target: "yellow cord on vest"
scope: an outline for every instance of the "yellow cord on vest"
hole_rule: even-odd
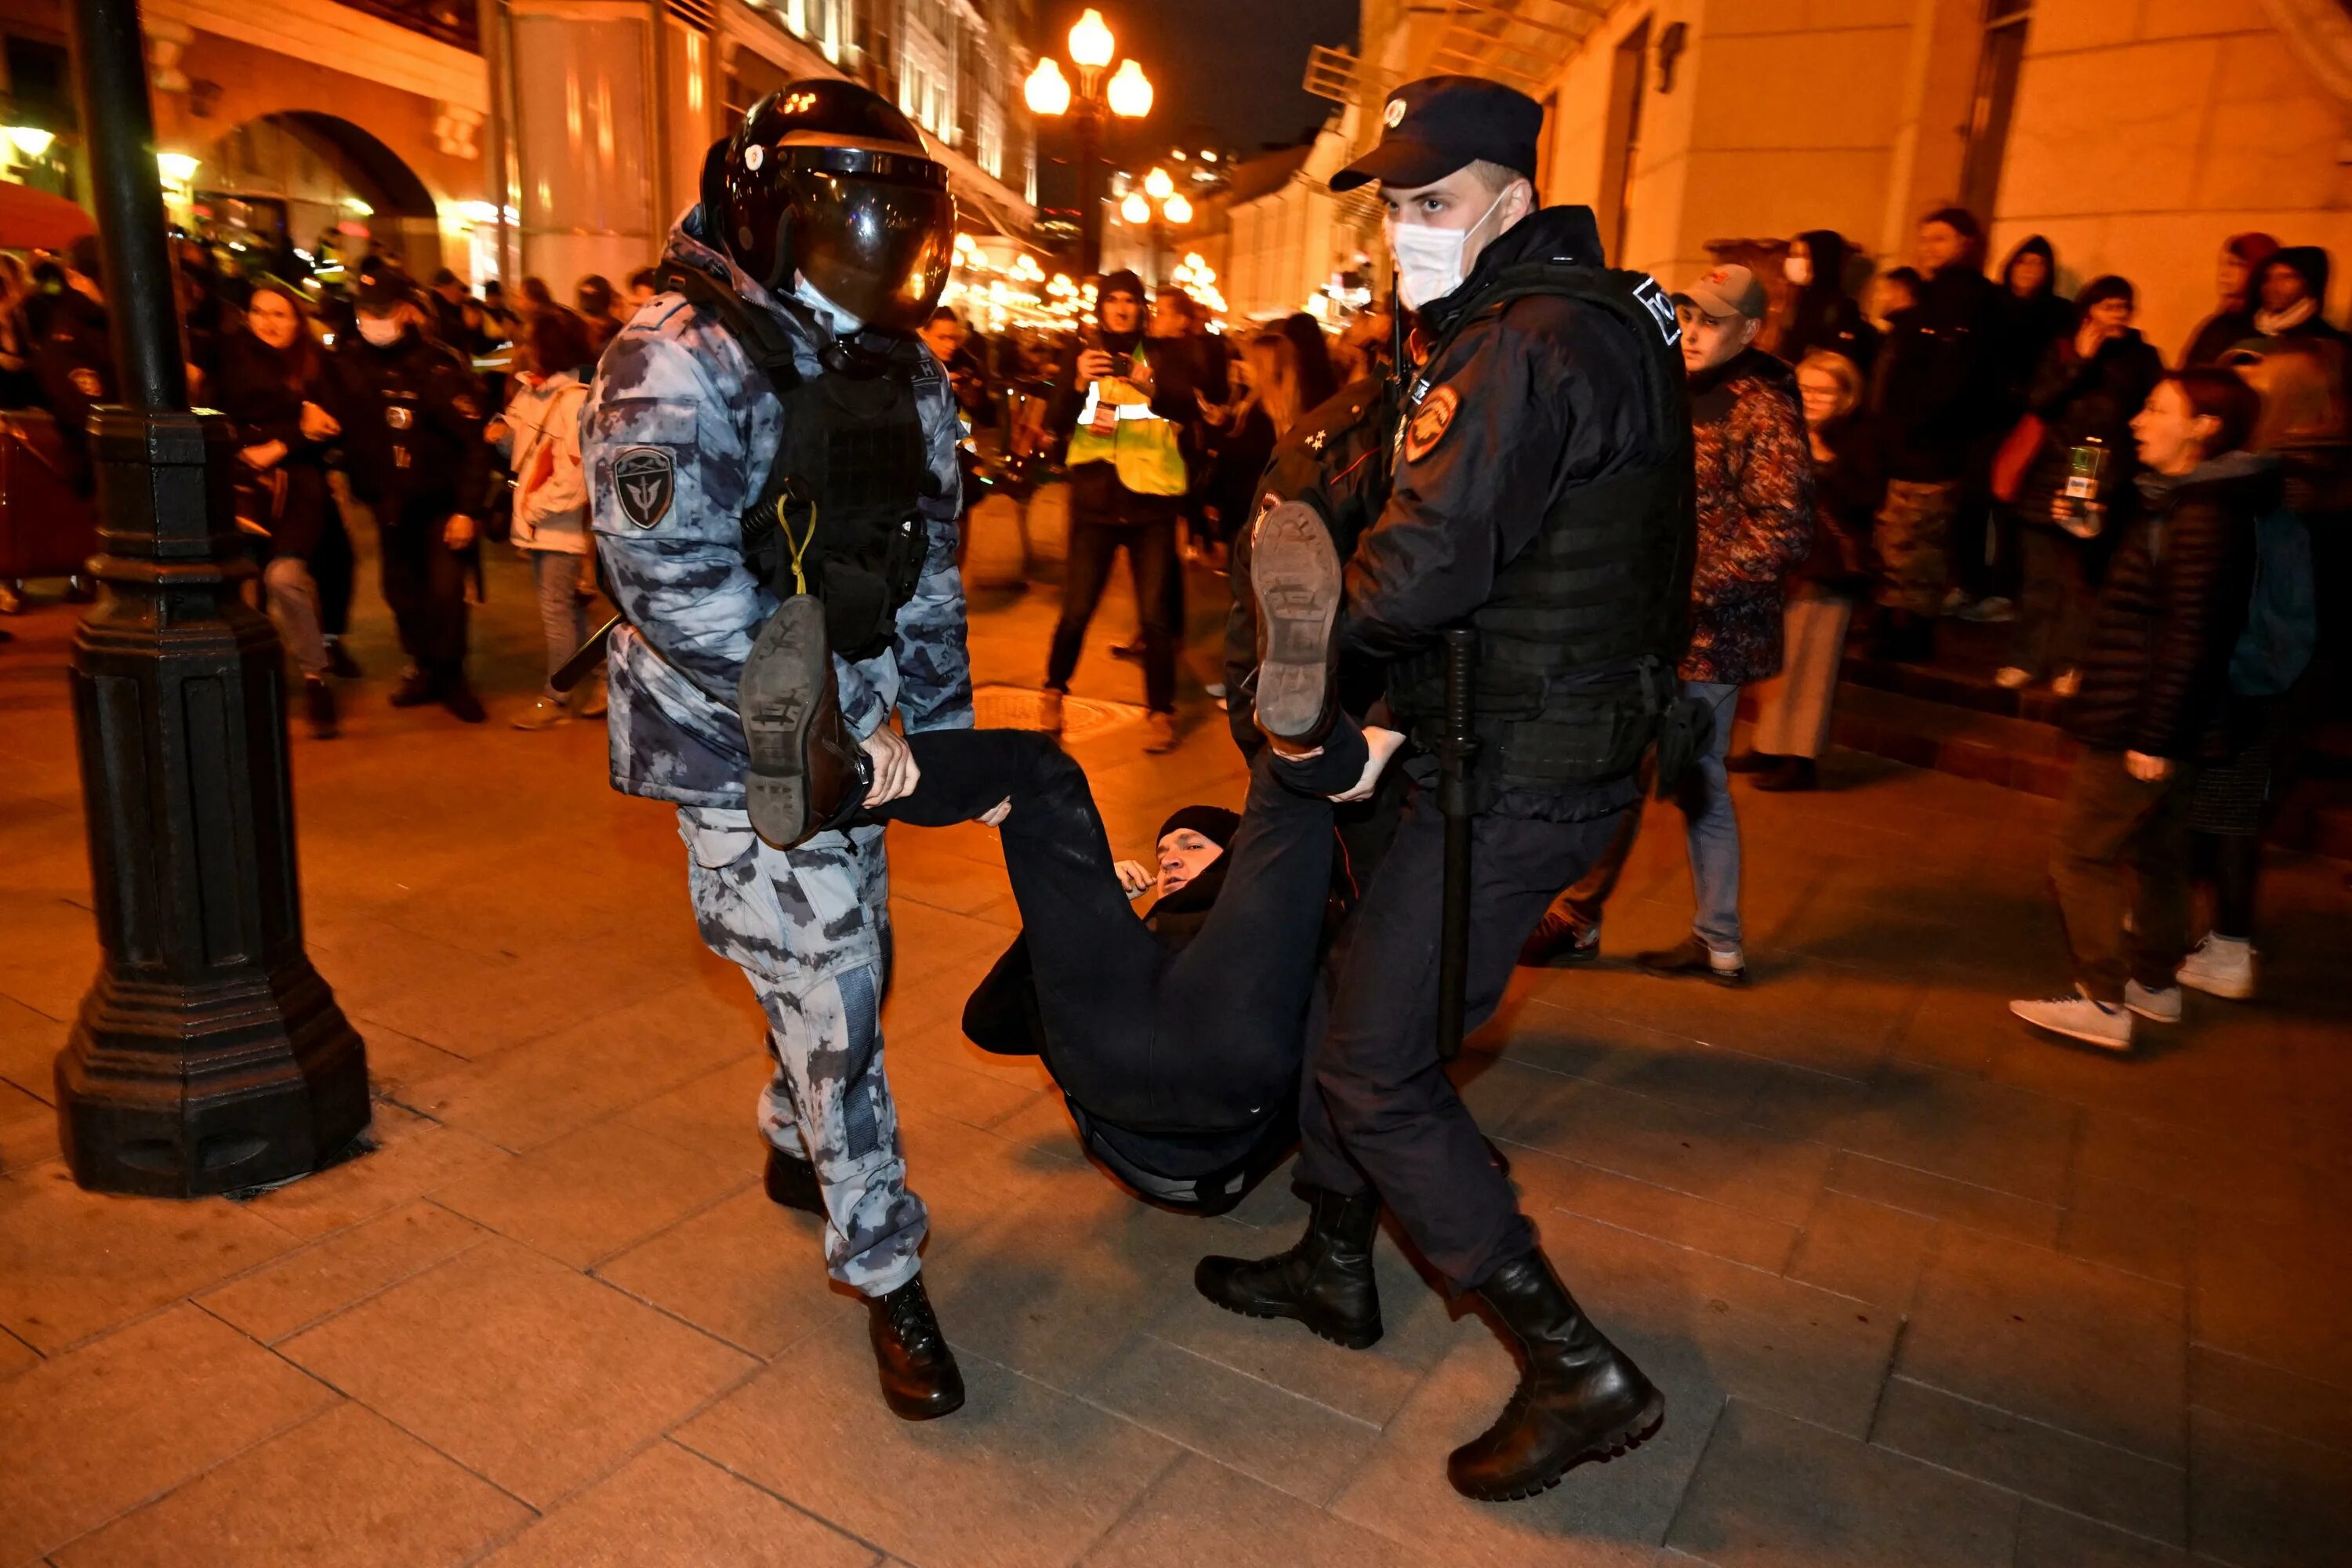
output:
[[[814,501],[811,502],[808,526],[796,542],[788,521],[786,499],[780,497],[776,503],[778,531],[790,551],[790,563],[798,593],[805,595],[808,592],[803,563],[806,551],[813,541],[817,520],[817,509]]]

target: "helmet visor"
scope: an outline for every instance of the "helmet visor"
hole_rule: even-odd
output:
[[[871,328],[900,333],[915,331],[926,321],[943,290],[952,259],[956,207],[939,163],[908,155],[831,148],[788,149],[802,197],[793,220],[792,254],[807,283]]]

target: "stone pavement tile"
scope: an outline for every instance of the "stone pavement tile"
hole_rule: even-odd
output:
[[[57,1547],[334,1403],[335,1394],[201,1310],[184,1303],[0,1384],[0,1563],[16,1564]]]
[[[523,1500],[541,1507],[599,1472],[735,1381],[756,1363],[614,1290],[511,1242],[493,1238],[281,1344],[280,1352]]]
[[[1120,1522],[1081,1560],[1086,1568],[1201,1568],[1206,1564],[1283,1564],[1286,1568],[1402,1568],[1423,1561],[1392,1542],[1200,1456],[1188,1453],[1162,1476]]]
[[[295,1237],[222,1198],[179,1202],[87,1193],[79,1188],[63,1164],[48,1163],[0,1182],[0,1323],[5,1329],[48,1354],[254,1267],[293,1247]]]
[[[1892,1062],[1930,1066],[1958,1073],[1982,1074],[2021,1045],[2018,1036],[2029,1028],[2007,1010],[2007,996],[1947,985],[1935,986],[1928,1003],[1921,1007],[1892,1036],[1890,1056]],[[2028,969],[2006,973],[2006,990],[2032,989],[2032,983],[2021,983],[2015,976],[2035,973]]]
[[[1918,1010],[1926,984],[1910,974],[1889,976],[1798,959],[1785,963],[1769,952],[1754,972],[1750,989],[1728,994],[1736,1000],[1712,1030],[1697,1037],[1795,1067],[1856,1080],[1866,1080],[1888,1056],[1895,1039]],[[1718,988],[1701,984],[1696,989],[1722,994]]]
[[[1253,1319],[1212,1306],[1192,1288],[1189,1270],[1169,1288],[1180,1300],[1154,1323],[1153,1334],[1224,1366],[1376,1426],[1386,1423],[1452,1351],[1473,1338],[1491,1337],[1474,1313],[1452,1314],[1446,1298],[1421,1276],[1391,1235],[1375,1246],[1373,1258],[1383,1325],[1382,1338],[1366,1350],[1351,1351],[1325,1341],[1289,1321]],[[1198,1254],[1255,1257],[1288,1244],[1286,1239],[1234,1225],[1200,1226]]]
[[[41,1100],[53,1100],[53,1067],[56,1055],[67,1039],[69,1025],[35,1010],[5,994],[0,994],[0,1078]]]
[[[2019,1521],[2016,1554],[2013,1568],[2190,1568],[2191,1558],[2183,1551],[2029,1500],[2023,1506]]]
[[[748,1162],[740,1159],[730,1166],[619,1121],[586,1126],[509,1161],[468,1174],[436,1192],[434,1200],[484,1226],[582,1268],[708,1205],[756,1177]]]
[[[1555,999],[1570,994],[1554,991],[1549,996],[1533,996],[1509,1018],[1502,1051],[1513,1062],[1601,1083],[1626,1091],[1681,1103],[1704,1113],[1736,1118],[1743,1115],[1765,1085],[1786,1069],[1765,1060],[1622,1018],[1566,1005]]]
[[[935,1261],[963,1248],[1048,1182],[1076,1173],[1106,1187],[1108,1180],[1081,1163],[971,1126],[952,1117],[928,1111],[902,1099],[898,1104],[900,1138],[910,1188],[922,1197],[930,1215],[931,1237],[926,1255]]]
[[[2195,1207],[2283,1226],[2298,1223],[2307,1215],[2303,1171],[2284,1152],[2284,1129],[2273,1143],[2257,1129],[2243,1129],[2234,1137],[2216,1137],[2170,1123],[2121,1116],[2095,1110],[2086,1113],[2077,1163],[2078,1174],[2157,1193],[2187,1202]]]
[[[1696,1343],[1717,1388],[1855,1435],[1866,1433],[1895,1341],[1898,1315],[1848,1298],[1562,1214],[1545,1227],[1545,1245],[1568,1286],[1605,1332],[1625,1343],[1628,1336]]]
[[[1833,1190],[1825,1190],[1801,1231],[1785,1272],[1789,1278],[1903,1313],[1909,1306],[1937,1223],[1930,1218]]]
[[[1202,1244],[1199,1221],[1142,1205],[1091,1171],[1065,1165],[1044,1185],[944,1258],[933,1272],[929,1290],[951,1342],[1070,1394],[1090,1398],[1100,1378],[1160,1317],[1196,1302],[1189,1283]]]
[[[2086,1177],[2075,1181],[2060,1228],[2058,1243],[2061,1251],[2175,1285],[2185,1285],[2191,1216],[2187,1204],[2110,1182]]]
[[[1848,1152],[1838,1153],[1826,1181],[1830,1189],[1916,1215],[2043,1246],[2054,1245],[2063,1210],[2055,1205],[1969,1184]]]
[[[772,1075],[772,1058],[762,1053],[746,1055],[625,1111],[620,1121],[725,1163],[748,1171],[756,1169],[765,1149],[757,1131],[757,1104]]]
[[[29,1172],[41,1165],[62,1158],[62,1147],[54,1113],[40,1117],[26,1118],[0,1127],[0,1175]]]
[[[1891,1380],[1871,1436],[1874,1443],[2148,1537],[2186,1546],[2187,1475],[2183,1469],[1897,1377]]]
[[[304,1238],[317,1238],[387,1212],[472,1171],[509,1161],[508,1152],[469,1132],[446,1126],[397,1105],[379,1101],[373,1106],[370,1134],[377,1146],[372,1152],[247,1200],[244,1206],[280,1227]]]
[[[780,1208],[755,1184],[656,1234],[597,1268],[598,1278],[763,1359],[772,1357],[856,1306],[830,1287],[824,1260],[822,1223],[814,1217]]]
[[[570,1131],[635,1106],[746,1053],[761,1037],[747,988],[741,1000],[719,996],[698,983],[688,983],[653,998],[592,1017],[415,1087],[415,1110],[519,1152],[550,1142]]]
[[[2020,1504],[2012,1494],[1734,1398],[1717,1426],[1667,1540],[1671,1546],[1716,1568],[2008,1568]]]
[[[469,1561],[485,1544],[532,1518],[525,1506],[360,1405],[345,1403],[251,1449],[54,1554],[58,1568],[249,1568],[257,1564],[301,1564],[305,1568],[431,1568]]]
[[[1872,1092],[1872,1083],[1798,1068],[1776,1067],[1742,1115],[1744,1122],[1788,1142],[1825,1142],[1867,1107]]]
[[[2303,1089],[2287,1067],[2288,1054],[2273,1022],[2228,1004],[2190,994],[2188,1020],[2178,1031],[2146,1026],[2137,1039],[2145,1044],[2125,1063],[2098,1049],[2075,1049],[2023,1027],[2011,1031],[1988,1069],[1996,1080],[2123,1115],[2243,1137],[2251,1130],[2284,1126]]]
[[[1244,1374],[1150,1334],[1139,1336],[1093,1380],[1087,1399],[1255,1479],[1318,1506],[1328,1502],[1371,1449],[1381,1428]]]
[[[1921,1283],[1895,1366],[1899,1375],[2177,1467],[2183,1462],[2181,1414],[2186,1399],[2185,1308],[2182,1292],[2172,1287],[2040,1248],[1963,1230],[1947,1228]]]
[[[2073,1105],[1957,1073],[1909,1063],[1892,1063],[1878,1076],[1869,1105],[1854,1119],[1827,1134],[1827,1141],[1860,1153],[2045,1203],[2056,1203],[2064,1192],[2078,1109]]]
[[[2352,1388],[2352,1313],[2317,1308],[2352,1299],[2352,1247],[2341,1232],[2262,1225],[2235,1215],[2200,1213],[2195,1226],[2193,1320],[2196,1342],[2337,1386]]]
[[[2252,1424],[2271,1427],[2313,1444],[2352,1452],[2352,1393],[2201,1345],[2190,1345],[2189,1396],[2192,1406]]]
[[[1540,1226],[1542,1210],[1559,1209],[1771,1272],[1780,1272],[1800,1234],[1792,1225],[1601,1170],[1549,1153],[1522,1147],[1512,1150],[1512,1179],[1521,1191],[1523,1205]]]
[[[1827,1145],[1785,1141],[1755,1128],[1664,1101],[1504,1062],[1497,1062],[1470,1085],[1465,1096],[1489,1133],[1626,1176],[1794,1225],[1804,1217],[1825,1178],[1833,1152]]]
[[[1024,1160],[1039,1159],[1077,1164],[1089,1163],[1064,1097],[1057,1089],[1042,1093],[1021,1110],[993,1124],[988,1131],[1015,1149]]]
[[[371,1089],[374,1096],[405,1105],[412,1103],[418,1085],[464,1066],[465,1058],[408,1037],[384,1025],[371,1025],[363,1031]]]
[[[1482,1434],[1506,1406],[1518,1375],[1513,1356],[1483,1328],[1473,1343],[1465,1343],[1429,1378],[1387,1426],[1371,1457],[1331,1507],[1331,1512],[1402,1544],[1413,1562],[1481,1568],[1595,1568],[1647,1563],[1666,1531],[1723,1401],[1698,1348],[1686,1342],[1616,1335],[1666,1395],[1666,1415],[1659,1434],[1624,1458],[1575,1468],[1558,1486],[1531,1500],[1499,1505],[1473,1502],[1454,1491],[1444,1474],[1448,1453]]]
[[[39,1015],[62,1021],[73,1018],[98,970],[99,943],[86,892],[77,891],[69,896],[34,897],[14,900],[6,921],[7,940],[0,942],[0,994]],[[51,1047],[63,1045],[61,1033]]]
[[[2296,1438],[2200,1409],[2191,1413],[2190,1546],[2201,1556],[2209,1555],[2242,1568],[2304,1568],[2345,1562],[2352,1539],[2352,1454],[2301,1442]]]
[[[482,1568],[864,1568],[877,1561],[877,1552],[696,1455],[666,1440],[654,1444],[617,1471],[556,1506],[546,1517],[482,1562]]]
[[[26,1343],[4,1331],[0,1331],[0,1381],[5,1381],[41,1364],[44,1359]]]
[[[828,1521],[911,1563],[972,1568],[1043,1568],[1074,1562],[1119,1519],[1181,1451],[1159,1436],[975,1354],[960,1357],[968,1394],[965,1408],[946,1420],[906,1424],[890,1414],[879,1397],[863,1323],[815,1335],[673,1435],[678,1442]]]
[[[486,1233],[472,1223],[435,1204],[417,1201],[258,1268],[199,1298],[204,1308],[264,1343],[273,1342],[474,1246]]]
[[[1030,1082],[980,1069],[962,1061],[937,1042],[903,1048],[895,1037],[886,1047],[886,1065],[893,1093],[903,1111],[911,1108],[981,1129],[994,1127],[1033,1105],[1046,1090],[1044,1078]]]

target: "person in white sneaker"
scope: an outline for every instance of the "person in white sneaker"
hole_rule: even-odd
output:
[[[512,725],[519,730],[547,730],[570,719],[565,696],[552,686],[553,676],[575,653],[587,634],[587,607],[593,592],[593,565],[588,552],[588,500],[582,462],[579,420],[593,361],[587,327],[573,312],[554,306],[534,314],[511,400],[485,435],[507,455],[515,476],[511,541],[532,562],[551,684]],[[601,700],[601,683],[592,694]]]
[[[2011,1003],[2012,1013],[2041,1028],[2113,1050],[2130,1047],[2135,1017],[2168,1024],[2181,1017],[2181,994],[2174,977],[2189,945],[2188,760],[2198,756],[2226,698],[2228,663],[2246,616],[2254,568],[2255,521],[2277,497],[2275,465],[2242,448],[2261,410],[2258,395],[2229,372],[2194,369],[2165,377],[2131,426],[2146,471],[2138,482],[2147,507],[2120,541],[2097,606],[2079,699],[2069,710],[2068,726],[2084,744],[2062,805],[2051,868],[2075,970],[2075,994]],[[2126,903],[2126,865],[2135,888]]]

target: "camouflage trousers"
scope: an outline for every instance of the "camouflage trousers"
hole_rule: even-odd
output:
[[[1889,479],[1872,540],[1881,565],[1876,602],[1888,608],[1927,616],[1939,615],[1949,577],[1949,537],[1964,489],[1961,481],[1921,482]]]
[[[774,1073],[759,1104],[759,1126],[772,1148],[813,1161],[826,1207],[825,1258],[831,1276],[868,1297],[887,1293],[916,1276],[929,1220],[924,1204],[906,1185],[897,1118],[885,1071],[879,1006],[887,978],[887,878],[877,828],[827,835],[793,851],[779,851],[758,838],[741,811],[682,806],[679,824],[689,850],[689,886],[698,927],[708,947],[742,969],[766,1016]]]

